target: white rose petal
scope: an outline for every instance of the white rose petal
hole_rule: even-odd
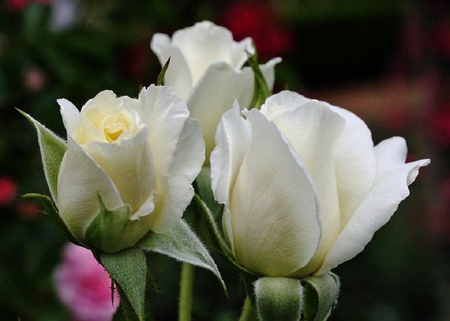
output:
[[[274,125],[269,123],[259,112],[253,110],[247,113],[248,121],[251,125],[252,133],[246,132],[235,133],[229,128],[227,132],[241,138],[244,134],[252,134],[247,139],[251,140],[241,165],[237,177],[229,184],[234,186],[229,201],[226,205],[229,212],[224,213],[224,226],[229,237],[232,241],[233,249],[239,262],[250,270],[260,274],[275,276],[286,275],[293,272],[307,263],[317,248],[320,236],[319,208],[316,194],[305,168],[289,146],[285,144],[281,134]],[[212,162],[212,180],[216,179],[215,175],[220,172],[216,162]],[[294,247],[278,248],[279,243],[299,244]],[[278,265],[278,260],[284,261],[282,266]],[[279,211],[279,207],[283,207],[284,211]]]
[[[76,143],[70,135],[68,137],[68,148],[61,163],[58,179],[58,197],[57,204],[59,212],[64,221],[75,236],[82,238],[87,222],[90,222],[99,210],[97,193],[101,195],[107,207],[113,209],[123,205],[120,195],[112,181],[106,174],[85,151],[81,146]]]

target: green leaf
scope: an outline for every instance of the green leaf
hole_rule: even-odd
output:
[[[52,201],[49,196],[33,193],[29,193],[21,196],[21,197],[26,198],[31,198],[38,199],[44,202],[45,209],[44,213],[47,214],[50,219],[59,231],[61,231],[64,236],[71,242],[75,244],[80,246],[87,247],[87,246],[78,241],[69,230],[57,211]]]
[[[67,149],[66,143],[59,137],[26,113],[18,109],[17,109],[35,128],[37,132],[41,156],[46,180],[53,200],[57,203],[57,184],[60,165],[63,157]]]
[[[249,109],[255,108],[259,108],[271,94],[271,90],[269,88],[262,72],[259,65],[257,51],[255,45],[255,51],[253,55],[248,52],[248,62],[254,74],[254,92],[251,103],[248,108]]]
[[[219,280],[226,294],[227,293],[226,286],[214,261],[206,248],[201,241],[185,222],[183,219],[178,226],[164,233],[155,233],[151,232],[137,243],[137,248],[138,247],[145,251],[150,251],[166,255],[182,262],[184,262],[210,270]]]
[[[163,85],[164,81],[165,74],[168,68],[170,63],[171,58],[170,56],[164,65],[159,75],[158,76],[156,85],[159,86]]]
[[[136,320],[136,317],[134,313],[131,305],[129,301],[127,300],[123,291],[119,290],[118,286],[117,289],[121,298],[120,304],[113,317],[112,321],[132,321]]]
[[[206,223],[209,233],[212,242],[216,250],[220,252],[228,262],[230,264],[241,272],[250,275],[254,275],[252,273],[241,266],[237,263],[231,250],[224,240],[220,231],[211,212],[207,206],[199,196],[196,193],[194,196],[194,200]]]
[[[125,320],[136,320],[143,321],[145,318],[145,310],[144,308],[146,284],[146,271],[147,267],[145,255],[139,248],[131,248],[111,254],[102,252],[100,254],[100,261],[116,284],[121,298],[121,310],[125,317]]]
[[[305,303],[304,312],[305,320],[320,321],[327,319],[336,303],[339,292],[340,284],[338,276],[330,272],[323,275],[307,277],[303,280],[305,283]]]
[[[303,298],[303,289],[300,281],[301,280],[281,277],[262,277],[255,282],[254,289],[257,315],[261,321],[281,320],[286,321],[296,321],[300,320],[302,310]]]

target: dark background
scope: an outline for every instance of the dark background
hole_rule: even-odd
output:
[[[64,239],[45,217],[38,212],[40,205],[14,197],[29,192],[48,193],[41,167],[37,141],[33,129],[13,107],[22,109],[59,134],[65,136],[56,99],[65,97],[79,107],[103,89],[112,89],[119,95],[137,96],[139,88],[155,82],[161,66],[148,46],[155,31],[171,34],[176,30],[206,19],[229,28],[237,41],[248,36],[254,37],[262,62],[280,55],[284,61],[276,67],[277,79],[274,92],[286,88],[350,109],[366,121],[372,130],[375,143],[394,135],[404,136],[409,144],[409,160],[432,158],[432,164],[423,170],[412,187],[410,197],[402,203],[391,221],[376,234],[363,253],[333,271],[341,277],[342,286],[339,304],[332,317],[334,321],[347,320],[450,320],[450,176],[449,171],[450,157],[450,5],[445,1],[354,0],[210,1],[172,1],[168,0],[130,1],[24,1],[10,0],[0,2],[0,320],[67,320],[71,317],[56,295],[51,274],[59,262]],[[197,268],[193,320],[237,320],[243,301],[238,275],[215,256],[230,291],[230,301],[222,292],[219,284],[210,273]],[[148,308],[156,320],[176,320],[180,264],[170,259],[155,255],[147,261],[160,293],[149,290]]]

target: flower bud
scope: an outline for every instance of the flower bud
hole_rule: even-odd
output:
[[[408,187],[416,178],[419,168],[429,163],[428,159],[405,163],[407,152],[405,140],[400,137],[393,137],[374,146],[369,129],[363,121],[351,112],[316,100],[311,100],[293,92],[285,91],[268,98],[260,110],[244,111],[244,119],[237,107],[225,113],[218,127],[216,138],[216,146],[211,156],[212,187],[216,200],[224,205],[223,228],[237,261],[248,270],[258,275],[278,277],[283,276],[301,278],[311,275],[322,275],[361,252],[377,230],[389,220],[402,200],[409,195]]]
[[[163,66],[170,56],[170,64],[165,76],[164,83],[174,88],[175,94],[186,101],[192,117],[200,120],[202,131],[206,146],[207,162],[210,153],[214,147],[214,135],[221,116],[224,112],[232,108],[233,101],[237,100],[242,107],[249,107],[254,91],[254,76],[250,67],[241,68],[247,60],[247,53],[253,53],[254,49],[251,38],[247,38],[239,42],[234,42],[231,32],[227,29],[216,25],[208,21],[197,23],[191,27],[176,31],[171,39],[165,34],[155,34],[151,42],[151,47]],[[275,58],[260,66],[270,89],[274,82],[274,66],[282,60],[279,58]]]
[[[84,105],[80,112],[73,104],[64,99],[58,100],[67,134],[67,149],[59,166],[56,191],[52,194],[62,220],[72,235],[83,244],[110,253],[134,246],[138,241],[150,231],[164,232],[178,225],[185,209],[194,195],[192,183],[199,172],[204,160],[204,146],[198,121],[189,118],[189,112],[184,102],[174,96],[171,88],[150,86],[142,89],[138,99],[126,97],[117,97],[112,91],[103,91]],[[52,170],[47,168],[46,172],[47,182],[53,181],[48,174]]]

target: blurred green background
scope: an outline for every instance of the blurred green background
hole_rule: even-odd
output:
[[[70,320],[71,316],[56,295],[51,274],[59,262],[64,239],[39,211],[40,205],[14,196],[30,192],[48,193],[41,167],[37,141],[33,129],[14,107],[22,109],[60,135],[65,136],[56,99],[65,97],[79,107],[102,90],[110,89],[119,95],[137,96],[139,89],[156,81],[160,66],[149,45],[154,32],[171,33],[205,19],[230,28],[236,41],[248,36],[254,37],[262,62],[280,55],[284,60],[276,69],[277,77],[275,92],[286,88],[350,109],[366,121],[372,130],[375,143],[394,135],[404,136],[409,144],[409,159],[432,158],[432,164],[421,171],[419,178],[412,186],[410,197],[402,203],[391,221],[376,234],[373,240],[359,256],[335,269],[342,282],[341,295],[331,320],[430,320],[439,321],[450,320],[450,92],[450,5],[448,1],[364,0],[195,1],[155,0],[127,1],[49,0],[33,1],[3,0],[0,4],[0,320]],[[197,269],[193,320],[237,320],[243,301],[243,291],[236,273],[216,257],[230,292],[230,300],[223,295],[219,284],[210,273]],[[156,320],[175,320],[176,316],[180,264],[170,259],[155,255],[147,261],[158,291],[151,289],[147,306]]]

